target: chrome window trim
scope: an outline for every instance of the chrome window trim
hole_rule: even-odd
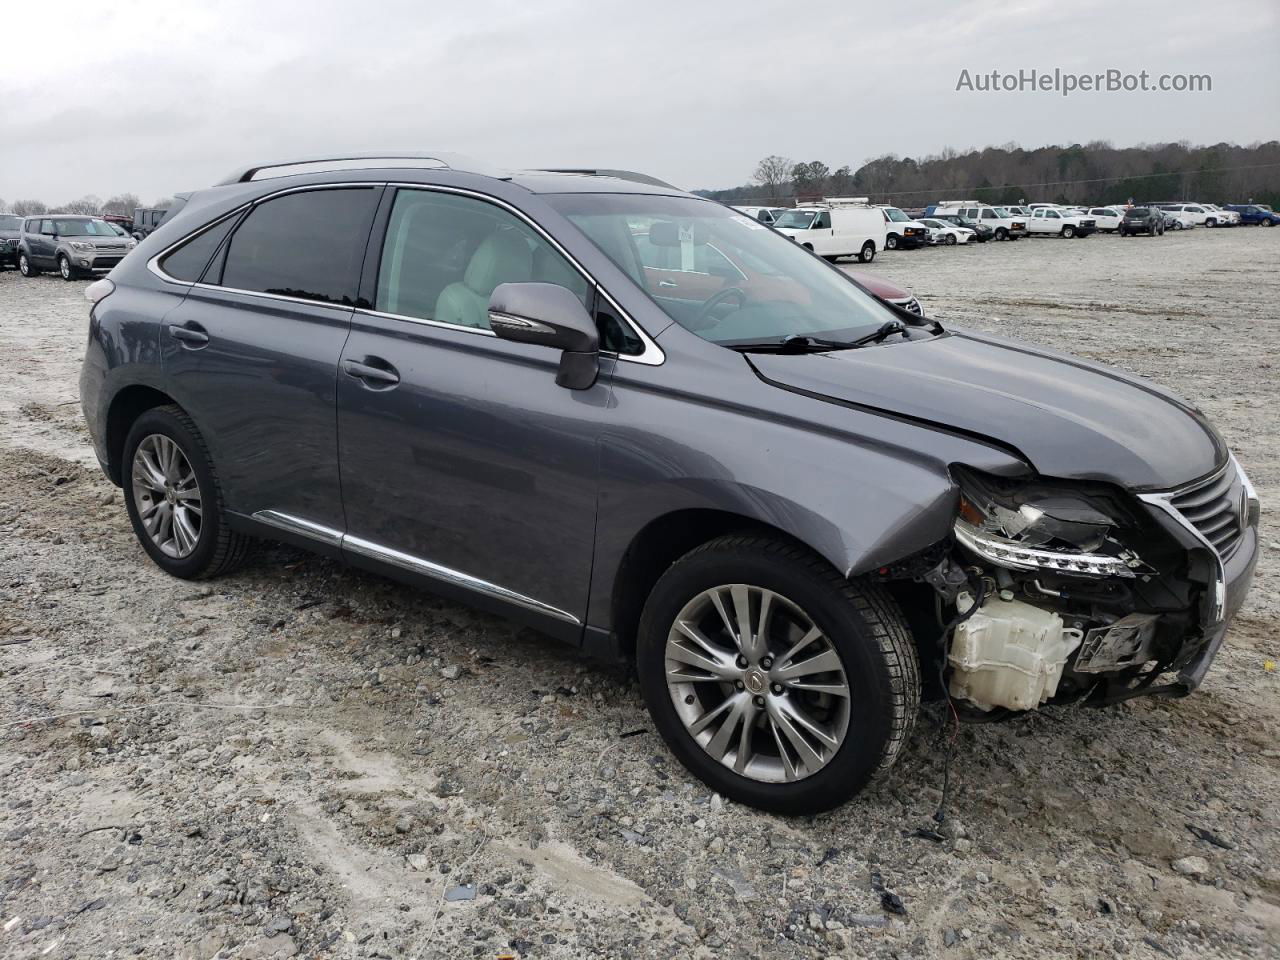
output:
[[[665,362],[665,355],[654,339],[623,308],[614,296],[587,271],[562,245],[534,220],[513,205],[495,196],[478,191],[443,185],[388,181],[354,181],[345,183],[317,184],[285,188],[244,203],[196,231],[181,238],[150,258],[147,263],[148,270],[165,282],[193,289],[222,290],[244,295],[304,304],[353,309],[347,305],[182,280],[164,273],[158,262],[177,248],[218,225],[228,218],[242,215],[246,210],[274,198],[291,193],[328,189],[375,187],[392,187],[448,193],[476,198],[493,204],[511,213],[526,223],[553,246],[578,272],[587,283],[606,299],[644,346],[640,354],[627,354],[611,351],[600,351],[604,355],[628,362],[656,366]],[[451,330],[495,336],[492,332],[484,329],[381,311],[371,308],[355,307],[356,312],[388,319],[402,320]]]
[[[579,626],[583,625],[579,618],[566,611],[528,596],[463,572],[387,546],[355,536],[309,520],[279,511],[267,509],[255,512],[250,518],[282,531],[302,536],[441,581],[519,606]]]

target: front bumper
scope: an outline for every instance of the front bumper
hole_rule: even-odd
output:
[[[4,242],[0,240],[0,263],[9,264],[16,266],[18,261],[18,247],[16,241]]]

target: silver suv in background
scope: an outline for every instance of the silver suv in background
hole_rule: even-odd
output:
[[[138,243],[133,238],[121,236],[108,222],[99,218],[86,216],[47,215],[25,219],[18,242],[17,259],[20,272],[26,277],[36,276],[45,270],[57,270],[65,280],[72,280],[85,275],[104,274],[116,266]]]

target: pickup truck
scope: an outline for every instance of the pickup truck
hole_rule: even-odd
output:
[[[1078,214],[1052,207],[1037,207],[1027,225],[1031,235],[1050,236],[1060,236],[1064,238],[1084,237],[1097,231],[1096,220],[1086,215]]]
[[[963,201],[945,201],[927,208],[924,215],[932,217],[948,215],[958,215],[991,227],[994,240],[1015,240],[1027,235],[1029,217],[1016,215],[1001,207],[995,207],[970,200]]]

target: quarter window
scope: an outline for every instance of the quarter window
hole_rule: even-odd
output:
[[[593,292],[584,278],[555,248],[524,222],[499,206],[479,199],[442,192],[406,189],[398,191],[389,219],[379,267],[375,308],[381,312],[468,327],[489,329],[488,304],[492,291],[501,283],[535,281],[565,286],[589,308]]]
[[[195,282],[200,279],[215,252],[237,221],[237,217],[230,216],[218,224],[199,234],[165,257],[160,264],[162,270],[171,277],[182,281]]]
[[[374,188],[340,188],[287,194],[256,205],[232,236],[219,274],[216,264],[207,280],[230,288],[340,304],[356,304],[360,267],[378,194]]]

